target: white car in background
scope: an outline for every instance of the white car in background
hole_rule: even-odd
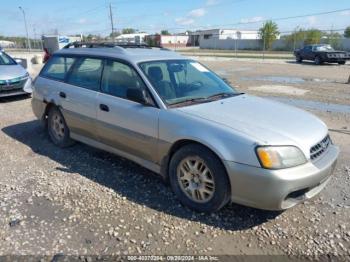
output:
[[[20,61],[18,61],[12,58],[7,54],[4,51],[0,50],[0,97],[6,97],[20,95],[30,94],[31,87],[32,83],[31,79],[27,70],[20,65]]]

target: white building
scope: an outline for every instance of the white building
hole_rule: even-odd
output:
[[[228,29],[212,29],[210,30],[204,30],[199,32],[200,36],[200,40],[203,39],[220,39],[218,40],[232,39],[253,40],[260,39],[259,32],[255,30],[248,30]]]
[[[161,35],[161,46],[166,47],[171,47],[175,46],[182,47],[186,47],[188,43],[189,39],[189,36],[187,35]]]
[[[80,42],[81,41],[81,37],[76,36],[72,36],[52,35],[43,35],[42,38],[43,43],[43,47],[47,49],[47,51],[51,54],[58,50],[63,48],[65,46],[70,43],[76,42]]]
[[[159,46],[172,49],[181,48],[187,47],[189,44],[189,36],[184,34],[178,35],[161,35],[157,34],[155,35],[150,35],[146,38],[146,42],[151,44],[149,45]]]
[[[146,33],[136,33],[132,34],[122,34],[116,37],[115,40],[117,42],[122,42],[135,43],[140,44],[138,43],[143,43],[145,42],[145,38],[149,35]]]
[[[4,40],[0,40],[0,47],[5,48],[13,48],[15,47],[15,43],[11,41]]]

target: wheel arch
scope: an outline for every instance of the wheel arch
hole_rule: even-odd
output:
[[[165,180],[166,181],[168,182],[169,177],[169,173],[168,175],[170,161],[175,152],[176,152],[181,148],[188,145],[193,144],[199,145],[204,147],[213,153],[218,159],[222,165],[225,170],[227,176],[229,177],[228,174],[225,164],[223,163],[221,155],[214,149],[211,146],[199,141],[197,141],[193,139],[189,139],[185,138],[186,139],[181,139],[172,144],[172,145],[169,149],[167,154],[163,159],[161,165],[161,174]],[[230,183],[232,182],[228,179]],[[231,188],[231,184],[230,185],[230,189]]]
[[[47,120],[49,112],[51,108],[56,107],[59,109],[60,107],[56,104],[54,100],[50,100],[52,101],[44,101],[45,105],[46,104],[44,112],[42,116],[42,119],[45,124],[46,126],[47,124]]]

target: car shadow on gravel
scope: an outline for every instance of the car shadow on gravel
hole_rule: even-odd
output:
[[[24,94],[22,95],[15,96],[5,97],[0,97],[0,104],[3,103],[17,102],[18,101],[28,99],[30,98],[30,95]]]
[[[69,173],[77,173],[89,179],[94,182],[113,190],[118,194],[137,204],[146,206],[157,211],[181,218],[199,222],[218,228],[236,231],[250,228],[259,225],[277,217],[281,212],[264,211],[233,204],[229,205],[218,212],[213,214],[200,214],[192,211],[180,204],[171,190],[157,175],[146,169],[130,161],[112,154],[78,143],[74,146],[66,149],[59,149],[50,142],[44,128],[37,120],[4,127],[2,130],[6,135],[30,147],[34,153],[47,157],[58,163],[57,170],[66,173],[69,180]]]
[[[302,63],[294,61],[295,60],[290,60],[286,61],[286,63],[291,64],[295,64],[305,66],[311,66],[309,65],[317,67],[320,66],[344,66],[349,65],[348,63],[344,65],[340,65],[337,63],[324,63],[320,65],[316,65],[315,62],[311,61],[303,61]]]

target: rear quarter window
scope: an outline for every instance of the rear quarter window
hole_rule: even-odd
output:
[[[45,77],[57,80],[64,80],[68,72],[75,61],[75,58],[54,56],[49,60],[47,65],[44,68],[40,75],[44,77]]]

